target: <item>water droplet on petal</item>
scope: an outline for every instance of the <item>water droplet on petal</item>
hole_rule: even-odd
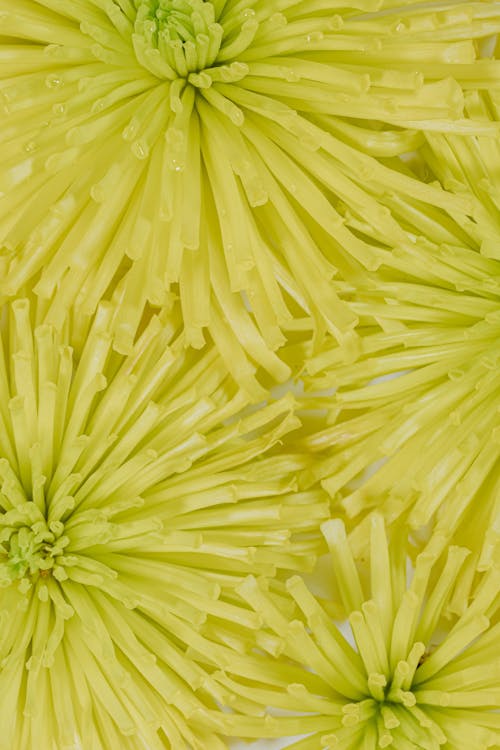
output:
[[[58,76],[51,74],[53,75],[48,75],[45,80],[45,85],[49,88],[56,88],[62,85],[63,83],[62,79]]]
[[[122,130],[122,135],[125,140],[130,141],[136,136],[138,129],[138,124],[133,118],[128,125]]]
[[[143,160],[148,157],[150,152],[148,144],[142,140],[138,140],[133,143],[131,147],[132,152],[138,159]]]
[[[344,24],[344,20],[343,19],[340,15],[336,14],[329,20],[329,21],[328,25],[331,30],[338,30],[342,28]]]
[[[323,40],[324,36],[323,32],[319,31],[315,32],[313,32],[307,35],[306,38],[306,42],[308,43],[312,43],[317,42]]]
[[[99,99],[94,102],[91,108],[91,112],[93,113],[97,113],[101,112],[104,108],[105,104],[105,100],[101,99]]]

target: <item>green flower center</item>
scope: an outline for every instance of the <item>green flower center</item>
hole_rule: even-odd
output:
[[[418,720],[422,736],[428,736],[430,743],[435,742],[437,736],[441,742],[446,740],[436,726],[425,718],[418,704],[417,696],[414,691],[414,682],[418,667],[425,659],[425,647],[423,643],[415,643],[406,661],[399,661],[394,670],[388,670],[386,674],[371,671],[367,679],[367,690],[364,700],[345,704],[342,709],[342,724],[346,727],[354,727],[363,723],[375,724],[378,747],[385,748],[392,745],[396,746],[394,732],[400,741],[400,731],[406,731],[406,723]]]
[[[60,521],[48,522],[38,507],[34,502],[27,502],[2,515],[0,519],[0,586],[7,586],[17,580],[28,578],[37,574],[46,575],[51,574],[56,566],[60,565],[60,558],[64,553],[64,549],[69,543],[69,538],[64,535],[64,524]]]
[[[143,0],[139,6],[135,26],[134,42],[141,56],[153,63],[161,58],[166,74],[169,67],[178,77],[185,78],[190,74],[200,72],[214,64],[220,51],[223,34],[223,27],[216,22],[214,5],[203,0]]]
[[[215,3],[198,0],[137,0],[138,5],[132,40],[138,62],[157,77],[172,81],[180,79],[198,88],[208,89],[214,81],[231,82],[241,80],[248,72],[248,65],[236,61],[238,57],[252,44],[259,27],[255,12],[252,8],[246,8],[242,11],[225,13],[219,19]]]

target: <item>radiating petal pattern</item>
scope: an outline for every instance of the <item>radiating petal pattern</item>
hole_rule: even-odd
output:
[[[310,382],[337,388],[331,407],[331,424],[305,438],[302,445],[317,456],[312,476],[303,481],[306,487],[312,478],[320,479],[338,508],[361,527],[353,532],[353,541],[360,550],[364,540],[363,521],[376,508],[390,520],[404,517],[417,534],[429,525],[464,543],[474,538],[475,553],[469,564],[489,567],[499,533],[499,475],[500,447],[498,425],[500,394],[497,373],[499,356],[500,306],[488,283],[495,280],[491,271],[469,278],[467,292],[429,284],[405,282],[384,282],[358,303],[375,317],[373,327],[366,326],[359,357],[352,364],[343,364],[343,354],[334,347],[311,360],[311,369],[326,368]],[[470,263],[479,268],[482,260],[470,252]],[[498,261],[484,260],[484,266],[498,265]]]
[[[334,399],[318,399],[329,412],[326,425],[307,436],[300,445],[318,456],[311,475],[303,478],[305,487],[319,478],[333,500],[335,511],[344,513],[352,532],[351,539],[359,554],[363,547],[370,513],[379,509],[389,521],[404,518],[417,536],[426,539],[431,528],[474,550],[467,563],[471,577],[475,568],[486,569],[497,559],[500,533],[500,447],[498,423],[500,396],[498,377],[500,321],[499,204],[495,186],[500,167],[500,152],[497,138],[428,133],[422,151],[428,180],[439,180],[451,199],[467,195],[473,204],[474,221],[456,217],[436,206],[399,197],[401,221],[407,215],[407,229],[415,234],[414,244],[381,261],[378,277],[352,297],[351,309],[362,321],[357,349],[346,349],[332,340],[308,360],[308,389],[335,389]],[[498,125],[500,114],[498,94],[492,91],[471,93],[467,99],[468,112]]]
[[[268,661],[265,681],[261,677],[263,657],[248,657],[249,666],[226,670],[217,678],[253,703],[285,710],[289,715],[269,715],[262,720],[234,718],[242,737],[252,737],[259,729],[262,736],[305,735],[287,747],[297,750],[375,750],[389,746],[401,750],[485,750],[500,743],[500,716],[497,711],[500,695],[500,675],[497,650],[499,629],[498,612],[499,568],[492,569],[477,579],[469,605],[460,617],[451,619],[455,594],[463,584],[462,569],[469,550],[451,545],[443,555],[444,538],[436,538],[418,557],[411,581],[407,581],[407,536],[401,528],[388,545],[383,518],[377,514],[372,517],[369,535],[369,558],[366,565],[357,566],[341,520],[328,520],[322,528],[331,553],[332,573],[340,591],[349,624],[340,628],[299,576],[289,580],[286,586],[299,611],[297,618],[289,621],[272,601],[264,584],[251,576],[240,588],[240,592],[262,617],[271,634],[281,642],[282,660]]]
[[[0,749],[96,748],[217,750],[225,746],[216,733],[222,726],[210,709],[232,702],[231,692],[217,685],[210,674],[229,662],[232,652],[257,639],[260,620],[235,591],[249,573],[270,577],[277,597],[281,596],[280,571],[310,569],[319,546],[318,526],[327,516],[328,505],[321,491],[297,492],[295,475],[308,459],[277,449],[282,438],[298,425],[291,396],[241,414],[249,399],[234,384],[213,347],[202,355],[187,351],[175,328],[152,316],[128,357],[112,351],[112,306],[101,305],[82,347],[74,343],[70,322],[60,334],[48,324],[37,325],[35,306],[19,299],[5,310],[0,363],[0,680]]]
[[[188,346],[201,347],[207,330],[229,363],[228,344],[248,364],[260,364],[275,380],[287,380],[291,368],[275,354],[289,333],[308,320],[317,337],[328,331],[340,340],[351,339],[356,317],[329,282],[338,272],[349,278],[377,266],[380,238],[392,248],[405,237],[388,208],[378,204],[363,183],[373,183],[376,165],[359,172],[355,152],[369,150],[374,160],[420,143],[422,137],[414,128],[439,132],[448,130],[497,132],[493,125],[465,117],[464,94],[472,86],[498,86],[498,61],[478,59],[483,42],[500,29],[498,3],[441,2],[438,6],[388,0],[319,1],[289,0],[121,0],[15,0],[1,0],[0,9],[2,80],[0,94],[5,116],[0,131],[0,239],[5,249],[2,292],[9,297],[32,285],[39,296],[50,301],[45,320],[56,325],[73,302],[82,315],[93,315],[100,299],[114,295],[121,306],[115,322],[117,351],[129,352],[145,307],[170,305],[180,298]],[[398,170],[385,168],[385,180],[370,186],[380,194],[402,184]],[[363,232],[364,221],[379,235],[375,244]],[[350,226],[343,205],[354,219]]]

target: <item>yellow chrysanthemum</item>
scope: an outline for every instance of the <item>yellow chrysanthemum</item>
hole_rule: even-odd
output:
[[[393,191],[404,181],[399,171],[357,162],[357,150],[384,157],[416,147],[422,138],[412,127],[437,130],[484,131],[485,124],[463,118],[463,90],[472,85],[496,85],[498,62],[478,59],[483,42],[500,29],[499,4],[483,2],[404,3],[400,8],[391,0],[322,1],[288,0],[109,0],[15,0],[0,1],[1,60],[4,77],[0,89],[5,115],[2,125],[0,239],[6,249],[3,294],[16,295],[28,284],[50,303],[46,322],[56,323],[73,302],[81,314],[93,314],[100,299],[114,293],[121,306],[116,318],[117,350],[129,351],[145,307],[168,305],[179,295],[188,345],[202,346],[205,328],[226,355],[227,343],[281,381],[290,377],[289,366],[275,355],[290,329],[312,325],[320,336],[326,329],[341,340],[348,336],[357,319],[328,281],[339,271],[351,276],[379,263],[362,226],[366,221],[391,245],[405,238],[389,213],[371,194]],[[351,227],[342,212],[344,202],[353,218]]]
[[[479,582],[464,613],[451,623],[446,620],[455,591],[462,586],[461,570],[469,550],[452,546],[443,558],[441,544],[431,545],[418,556],[412,579],[407,583],[407,535],[399,532],[388,546],[383,519],[377,514],[371,520],[371,550],[368,570],[360,570],[356,565],[341,520],[329,520],[322,528],[332,556],[333,572],[349,617],[348,628],[335,623],[299,576],[289,580],[287,586],[300,614],[291,622],[273,602],[261,581],[249,577],[239,590],[269,627],[269,636],[281,642],[282,660],[267,660],[266,679],[261,679],[264,657],[249,655],[246,669],[240,663],[218,675],[220,683],[238,692],[252,704],[277,708],[281,714],[262,718],[233,719],[241,737],[306,735],[287,747],[297,750],[376,750],[389,747],[399,750],[484,750],[500,743],[500,675],[498,659],[500,569],[491,569]],[[299,715],[283,716],[283,710]]]
[[[5,312],[0,361],[0,744],[1,750],[98,749],[223,748],[217,717],[207,710],[231,701],[231,693],[217,686],[211,676],[243,642],[254,642],[261,621],[239,598],[235,589],[250,572],[274,578],[278,571],[310,568],[318,545],[317,527],[328,510],[320,491],[296,493],[294,476],[308,458],[269,450],[298,425],[290,396],[239,417],[249,398],[234,385],[214,348],[196,356],[187,353],[174,325],[151,318],[128,357],[113,353],[110,331],[113,308],[101,306],[83,345],[72,349],[72,327],[68,322],[60,335],[50,325],[37,325],[27,300],[19,300]],[[277,595],[283,587],[276,579]]]
[[[353,532],[353,543],[360,552],[364,541],[363,520],[376,508],[389,519],[405,518],[417,535],[429,525],[475,550],[469,565],[488,568],[500,535],[500,446],[498,424],[500,401],[497,372],[499,358],[500,304],[491,291],[495,276],[487,267],[499,263],[485,260],[477,279],[469,276],[470,291],[458,291],[434,284],[381,281],[377,289],[360,298],[352,307],[369,311],[376,319],[365,329],[359,356],[353,364],[345,364],[345,355],[337,348],[327,350],[310,362],[312,370],[325,367],[323,374],[310,379],[317,385],[329,384],[337,389],[331,400],[321,399],[329,409],[331,424],[306,437],[301,445],[318,457],[303,484],[308,487],[312,478],[321,479],[336,508],[361,527]],[[479,269],[483,259],[470,252],[470,260]],[[465,275],[455,268],[456,277]]]
[[[451,198],[467,197],[471,204],[470,216],[458,216],[423,201],[399,196],[399,219],[415,242],[385,257],[381,254],[377,277],[353,290],[340,291],[360,320],[358,346],[347,349],[330,339],[319,354],[309,357],[306,381],[310,390],[332,388],[335,394],[318,401],[328,412],[329,425],[313,429],[300,445],[317,456],[310,475],[304,477],[304,487],[319,478],[333,499],[336,512],[345,513],[352,529],[352,541],[359,554],[366,539],[364,527],[371,512],[377,508],[389,519],[405,518],[416,535],[426,537],[435,529],[474,550],[467,563],[471,582],[476,568],[485,570],[494,561],[500,534],[500,436],[498,424],[500,393],[497,371],[500,360],[500,256],[499,247],[500,217],[495,187],[500,168],[498,138],[429,134],[421,151],[428,180],[439,179]],[[467,98],[468,113],[498,127],[500,116],[499,91],[471,92]]]

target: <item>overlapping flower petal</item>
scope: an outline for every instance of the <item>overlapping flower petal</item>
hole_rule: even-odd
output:
[[[378,157],[414,147],[421,137],[413,127],[435,130],[492,128],[464,117],[464,89],[498,82],[498,61],[479,60],[482,43],[500,28],[498,4],[443,2],[439,6],[374,0],[345,3],[253,0],[83,0],[73,5],[57,0],[4,0],[0,7],[4,79],[0,88],[5,115],[2,126],[0,237],[5,248],[3,294],[16,296],[28,285],[50,302],[45,320],[56,324],[72,303],[84,316],[93,314],[100,299],[114,295],[121,305],[115,322],[117,350],[130,351],[145,307],[170,305],[180,297],[187,345],[202,346],[206,329],[230,363],[227,349],[265,368],[275,380],[287,380],[291,369],[274,353],[306,318],[319,337],[327,330],[339,339],[349,338],[357,319],[329,282],[338,273],[350,277],[377,266],[377,249],[358,225],[367,222],[392,246],[405,238],[387,208],[378,204],[362,186],[374,167],[360,173],[349,150],[368,150]],[[378,192],[400,184],[397,170]],[[354,225],[347,223],[339,202],[354,216]]]
[[[473,204],[473,222],[418,201],[399,199],[401,216],[407,215],[407,231],[414,232],[415,243],[383,259],[370,285],[360,287],[351,298],[351,308],[361,321],[358,349],[347,350],[332,341],[309,360],[309,389],[334,389],[335,395],[319,401],[329,410],[329,423],[301,443],[319,457],[309,480],[320,478],[335,503],[336,512],[344,512],[352,528],[352,542],[360,552],[366,538],[364,528],[373,509],[381,510],[388,520],[406,519],[416,536],[426,539],[435,528],[460,544],[470,545],[474,552],[467,562],[472,580],[474,568],[486,569],[498,558],[500,449],[498,423],[500,396],[497,374],[500,351],[500,266],[498,256],[500,215],[494,187],[500,165],[500,154],[496,137],[426,134],[427,144],[422,149],[428,179],[438,179],[453,197],[468,195]],[[469,95],[468,110],[490,122],[498,122],[497,95],[493,91]]]
[[[400,750],[463,750],[482,750],[499,745],[500,737],[500,717],[497,710],[500,693],[500,677],[497,648],[499,627],[498,612],[499,568],[492,569],[481,577],[462,616],[450,620],[454,598],[463,583],[462,567],[470,551],[452,545],[443,556],[442,544],[431,544],[418,557],[411,581],[407,582],[407,535],[400,529],[388,545],[383,518],[377,514],[371,519],[368,566],[357,566],[341,520],[330,520],[322,526],[332,557],[332,575],[336,580],[350,621],[347,628],[334,623],[326,610],[298,576],[289,580],[287,586],[300,614],[290,622],[274,604],[262,582],[250,577],[239,589],[281,644],[282,660],[267,661],[267,678],[263,681],[258,673],[263,657],[251,656],[247,670],[240,672],[240,665],[219,675],[218,679],[255,704],[282,710],[259,721],[234,718],[242,737],[263,736],[305,735],[287,747],[297,750],[374,750],[391,746]]]
[[[234,384],[213,347],[201,355],[187,352],[176,329],[152,316],[129,356],[113,353],[111,330],[113,307],[101,305],[81,347],[78,343],[78,329],[68,321],[60,334],[50,325],[36,325],[37,307],[19,299],[4,311],[6,317],[0,361],[0,688],[2,696],[0,747],[5,748],[145,748],[224,748],[218,732],[225,729],[210,710],[233,702],[231,692],[218,686],[210,675],[248,642],[258,642],[259,619],[237,594],[237,587],[251,572],[273,579],[276,595],[281,596],[280,571],[310,569],[318,549],[318,525],[328,514],[322,491],[297,492],[295,474],[308,458],[273,449],[298,422],[289,396],[241,416],[249,397]]]

